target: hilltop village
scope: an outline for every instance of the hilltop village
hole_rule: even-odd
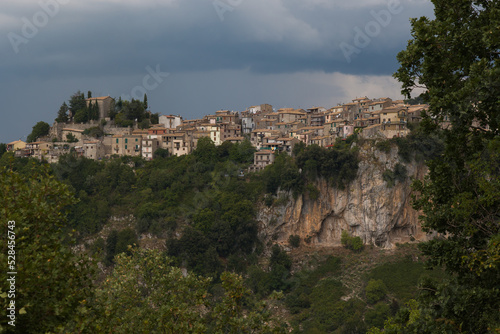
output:
[[[199,138],[208,137],[218,146],[226,141],[238,143],[248,140],[257,150],[254,156],[254,164],[249,168],[259,170],[272,163],[276,152],[286,152],[290,155],[295,144],[302,142],[307,145],[316,144],[322,147],[330,147],[339,138],[343,139],[355,133],[364,138],[390,138],[408,135],[408,123],[419,123],[423,111],[427,109],[427,105],[406,105],[404,101],[387,98],[370,99],[366,97],[356,98],[351,102],[327,109],[323,107],[313,107],[306,109],[283,108],[276,110],[269,104],[254,105],[242,112],[221,110],[200,119],[185,120],[181,115],[159,115],[156,123],[140,129],[138,121],[132,122],[126,128],[111,117],[115,108],[115,99],[109,96],[84,99],[88,107],[94,105],[96,112],[94,119],[78,123],[72,110],[68,110],[68,118],[63,122],[54,122],[47,136],[41,137],[30,143],[26,143],[20,140],[7,144],[7,151],[14,151],[17,157],[33,157],[53,163],[57,162],[60,156],[74,150],[77,154],[90,159],[99,160],[117,156],[141,156],[147,160],[152,160],[158,149],[168,150],[168,154],[179,156],[191,153],[196,148]]]

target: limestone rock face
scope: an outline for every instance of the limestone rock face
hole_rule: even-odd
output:
[[[404,182],[398,182],[392,187],[388,187],[381,174],[387,169],[393,170],[398,161],[397,148],[393,147],[390,153],[379,152],[373,145],[365,144],[360,149],[360,163],[356,179],[344,190],[335,189],[323,179],[317,180],[315,185],[319,191],[319,197],[315,200],[311,199],[307,192],[294,199],[291,194],[283,192],[279,193],[277,203],[271,207],[262,207],[259,211],[257,218],[260,224],[260,234],[265,239],[272,239],[280,243],[286,244],[290,235],[298,235],[304,241],[316,246],[340,246],[341,231],[346,230],[353,236],[359,236],[365,243],[384,248],[391,248],[397,243],[425,240],[429,237],[422,231],[418,219],[419,213],[411,207],[411,182],[409,178]],[[421,179],[427,171],[425,165],[414,163],[405,164],[409,177]]]

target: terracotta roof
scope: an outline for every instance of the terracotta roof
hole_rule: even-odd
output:
[[[6,145],[12,145],[18,143],[25,143],[25,142],[21,140],[18,140],[11,142]]]
[[[108,98],[112,98],[109,96],[104,96],[102,97],[95,97],[87,98],[86,101],[91,100],[103,100]]]

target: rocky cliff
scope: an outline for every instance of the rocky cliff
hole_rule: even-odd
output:
[[[418,218],[419,213],[411,207],[411,197],[410,178],[422,178],[426,172],[426,165],[415,163],[405,164],[409,178],[402,182],[398,182],[392,187],[388,187],[382,176],[386,169],[393,170],[398,161],[397,147],[393,147],[388,154],[377,150],[373,143],[368,142],[360,146],[360,161],[357,177],[345,190],[334,189],[324,179],[316,181],[315,186],[319,191],[318,199],[313,200],[307,191],[295,199],[288,193],[281,192],[272,207],[261,207],[257,218],[261,226],[260,230],[263,238],[286,244],[290,235],[299,235],[303,241],[315,246],[340,246],[341,231],[346,230],[352,235],[361,237],[365,244],[371,244],[384,248],[392,248],[397,242],[401,243],[417,240],[425,240],[429,237],[421,230]]]

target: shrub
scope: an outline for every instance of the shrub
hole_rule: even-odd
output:
[[[264,202],[267,207],[271,207],[273,205],[274,199],[272,195],[273,194],[266,194],[264,198]]]
[[[385,140],[383,141],[377,142],[376,147],[376,148],[385,153],[390,153],[390,152],[392,145],[390,140]]]
[[[367,300],[368,304],[374,304],[381,300],[386,296],[387,292],[387,288],[383,281],[379,279],[378,280],[370,279],[365,289],[365,293]]]
[[[300,245],[300,236],[296,235],[290,235],[288,240],[290,245],[291,246],[295,248],[299,247]]]
[[[387,183],[387,188],[391,188],[395,185],[396,181],[403,182],[407,179],[408,176],[406,167],[402,164],[398,163],[395,165],[394,172],[389,169],[385,170],[383,174],[382,175],[383,180]]]
[[[368,310],[365,314],[365,321],[368,327],[374,327],[381,328],[384,326],[384,322],[388,317],[390,314],[390,306],[384,303],[379,303],[375,305],[373,309]]]
[[[314,201],[318,199],[319,197],[320,192],[319,191],[313,184],[308,184],[307,187],[306,187],[309,194],[310,199]]]
[[[341,244],[346,248],[357,252],[361,251],[364,247],[363,240],[359,237],[354,237],[350,236],[348,232],[344,230],[341,235]]]
[[[394,173],[392,170],[388,169],[384,171],[382,175],[383,180],[387,183],[387,187],[390,188],[392,188],[395,184],[395,178]]]

